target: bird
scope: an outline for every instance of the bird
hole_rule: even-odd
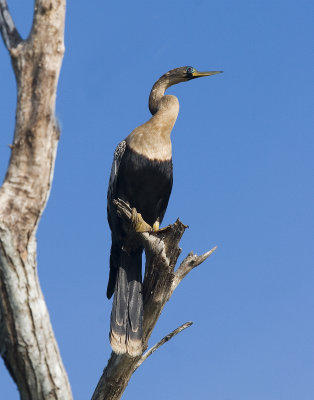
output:
[[[165,92],[170,86],[197,78],[218,74],[223,71],[214,71],[200,72],[190,65],[170,70],[159,78],[152,87],[149,98],[149,107],[152,117],[145,123],[134,129],[115,149],[107,193],[107,217],[111,232],[110,270],[107,291],[108,300],[114,295],[110,320],[110,343],[113,350],[116,354],[127,354],[131,357],[141,356],[143,349],[143,340],[142,336],[143,322],[142,273],[142,260],[143,246],[136,232],[130,232],[123,221],[117,214],[116,206],[112,202],[116,199],[121,199],[141,214],[143,218],[154,230],[158,230],[163,218],[168,204],[173,182],[172,148],[170,135],[177,118],[179,110],[179,103],[177,97],[173,95],[165,95]]]

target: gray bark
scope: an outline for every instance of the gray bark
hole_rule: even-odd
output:
[[[32,28],[28,40],[22,40],[11,17],[5,0],[0,0],[0,29],[5,45],[9,51],[17,83],[18,94],[17,98],[16,123],[9,166],[0,193],[0,351],[6,365],[19,390],[22,399],[72,399],[71,390],[50,322],[48,311],[38,282],[36,256],[36,241],[35,237],[39,220],[45,207],[50,192],[59,134],[59,128],[55,118],[55,104],[57,84],[64,51],[64,38],[65,0],[36,0]]]

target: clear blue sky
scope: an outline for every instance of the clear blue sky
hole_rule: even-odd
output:
[[[173,132],[174,186],[164,224],[174,222],[177,217],[190,226],[182,241],[183,256],[192,250],[200,254],[218,244],[217,252],[184,281],[166,306],[151,340],[151,345],[182,323],[192,320],[194,325],[157,351],[133,376],[125,393],[125,399],[139,399],[290,400],[312,400],[314,395],[314,275],[313,232],[314,186],[313,39],[314,3],[310,0],[234,1],[174,0],[119,2],[95,1],[68,1],[66,28],[66,51],[60,79],[57,100],[57,113],[62,129],[51,195],[38,231],[38,264],[41,283],[63,358],[76,400],[89,399],[110,354],[108,334],[111,305],[105,295],[108,273],[108,258],[110,235],[106,219],[106,192],[114,147],[137,126],[150,117],[147,105],[150,88],[160,75],[175,67],[191,65],[200,70],[225,70],[224,74],[180,84],[168,90],[179,97],[180,113]],[[0,178],[4,176],[13,135],[16,89],[8,54],[1,43],[0,50]],[[28,34],[32,17],[33,1],[7,0],[23,37]],[[1,399],[19,399],[18,392],[0,361]]]

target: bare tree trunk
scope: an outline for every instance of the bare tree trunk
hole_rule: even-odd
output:
[[[32,30],[27,40],[22,40],[14,24],[7,7],[6,0],[0,0],[0,29],[5,44],[9,51],[17,83],[18,95],[14,138],[9,166],[0,193],[0,351],[6,365],[18,387],[22,399],[72,399],[71,390],[61,359],[37,276],[36,251],[36,241],[35,236],[39,220],[45,207],[50,192],[59,134],[59,128],[55,118],[55,104],[57,84],[64,51],[64,38],[65,0],[36,0]]]

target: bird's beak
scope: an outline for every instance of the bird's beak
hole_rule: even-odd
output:
[[[210,71],[202,72],[196,71],[192,73],[192,76],[195,78],[201,77],[214,75],[217,74],[224,72],[222,71]]]

